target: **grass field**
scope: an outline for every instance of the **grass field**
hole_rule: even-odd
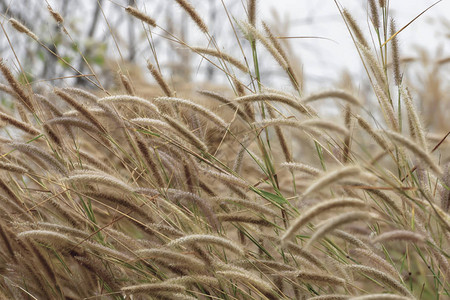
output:
[[[82,75],[90,85],[55,86],[48,80],[47,89],[33,90],[26,76],[14,72],[12,62],[1,59],[0,108],[0,299],[408,299],[450,299],[450,174],[448,66],[449,57],[423,61],[432,71],[423,73],[423,86],[409,86],[397,39],[404,28],[397,28],[389,13],[389,1],[368,1],[371,39],[347,9],[337,6],[359,53],[359,59],[366,69],[370,90],[358,91],[359,81],[313,93],[305,92],[301,70],[271,27],[257,18],[257,0],[245,2],[246,21],[229,18],[242,57],[230,56],[208,30],[208,25],[187,0],[174,0],[208,42],[203,48],[189,45],[167,30],[168,37],[212,65],[229,83],[228,87],[215,84],[175,83],[163,76],[156,55],[144,66],[157,84],[151,85],[138,81],[135,75],[125,70],[116,75],[118,85],[107,89],[86,60],[91,77],[78,74],[78,69],[53,51],[55,58],[77,76]],[[288,91],[264,85],[259,62],[262,58],[275,61],[292,90]],[[123,16],[133,16],[146,35],[159,26],[153,19],[151,11],[129,6],[122,9]],[[10,26],[50,51],[39,36],[14,18],[2,26]],[[49,6],[52,21],[68,39],[71,35],[60,13]],[[324,113],[330,106],[335,114]]]

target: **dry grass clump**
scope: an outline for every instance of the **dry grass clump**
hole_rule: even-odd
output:
[[[41,96],[17,81],[8,62],[0,61],[5,84],[0,86],[1,91],[25,109],[17,117],[15,110],[2,109],[0,116],[5,134],[0,137],[0,297],[12,299],[334,299],[442,299],[450,297],[449,170],[435,153],[448,151],[448,144],[430,145],[410,93],[395,73],[390,72],[384,59],[379,61],[349,11],[342,12],[355,38],[368,72],[383,120],[373,121],[362,116],[362,102],[354,92],[337,89],[304,96],[290,61],[268,26],[264,25],[268,38],[260,30],[255,13],[257,1],[248,1],[249,22],[238,23],[250,44],[261,43],[287,73],[297,96],[263,87],[259,71],[226,54],[211,40],[216,49],[196,47],[191,50],[235,66],[246,75],[241,77],[226,73],[235,90],[234,98],[212,91],[200,91],[201,95],[216,101],[206,106],[179,95],[152,63],[148,68],[166,97],[146,97],[121,73],[121,80],[128,95],[114,95],[75,88],[55,88]],[[380,33],[389,25],[386,5],[370,1],[371,19],[381,44],[385,41]],[[329,120],[320,110],[320,99],[335,98],[344,100],[345,107],[342,120]],[[207,37],[211,38],[205,23],[188,1],[176,1]],[[126,7],[127,13],[154,27],[158,24],[149,16],[134,7]],[[402,119],[410,123],[410,133],[402,128]],[[11,20],[19,32],[31,34]],[[403,105],[394,105],[393,97]],[[256,83],[244,84],[248,78]]]

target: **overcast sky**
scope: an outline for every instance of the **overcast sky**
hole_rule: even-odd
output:
[[[291,39],[291,44],[300,56],[304,67],[305,76],[314,82],[321,82],[336,78],[336,71],[346,68],[353,74],[359,74],[363,71],[361,62],[357,58],[355,47],[333,0],[312,1],[308,0],[259,0],[259,16],[263,19],[273,19],[273,10],[277,11],[283,19],[289,19],[291,24],[289,35],[294,36],[317,36],[329,38],[334,41],[314,39]],[[450,0],[443,0],[415,21],[402,32],[398,36],[403,57],[412,56],[417,56],[416,46],[423,47],[431,52],[435,52],[440,45],[444,56],[450,56]],[[435,2],[424,0],[389,0],[391,14],[395,18],[398,30]],[[349,10],[364,30],[367,38],[369,38],[367,12],[367,1],[355,0],[339,0],[340,4]]]
[[[344,69],[349,71],[354,77],[361,76],[364,70],[348,31],[339,13],[334,0],[257,0],[258,27],[263,19],[274,27],[280,29],[284,35],[296,37],[313,36],[321,37],[326,39],[291,39],[290,44],[295,53],[301,60],[301,66],[308,89],[333,85]],[[443,0],[424,14],[398,35],[402,57],[418,57],[417,47],[425,48],[432,55],[441,46],[442,56],[450,56],[450,0]],[[186,15],[173,0],[136,0],[138,8],[144,10],[164,28],[169,20],[178,25],[188,26],[188,42],[194,46],[207,47],[209,42],[189,20],[186,24],[181,21]],[[241,58],[233,34],[224,13],[221,0],[190,0],[207,22],[223,50]],[[390,11],[400,29],[434,2],[429,0],[387,0],[390,4]],[[102,6],[110,24],[117,24],[115,29],[126,39],[128,34],[124,8],[130,0],[104,0]],[[366,38],[370,39],[366,0],[339,0],[340,5],[348,9],[364,31]],[[92,11],[97,5],[97,0],[74,0],[77,5],[71,7],[70,15],[74,20],[77,28],[82,29],[89,26],[89,20],[82,19],[92,15]],[[139,64],[145,65],[145,60],[153,58],[141,26],[135,26],[136,33],[144,42],[139,43],[136,50]],[[244,6],[247,0],[223,0],[229,11],[237,20],[245,19]],[[264,55],[261,64],[268,78],[272,78],[273,71],[281,72],[275,61]],[[102,15],[96,33],[97,37],[112,35]],[[11,4],[18,3],[22,4],[35,2],[43,15],[49,17],[42,0],[13,0]],[[171,62],[174,55],[161,45],[157,47],[159,59]],[[14,56],[2,35],[0,43],[7,50],[2,55],[14,62]],[[111,57],[118,57],[113,39],[109,39],[110,46],[107,55]],[[62,0],[49,0],[50,4],[59,11],[64,11]],[[193,79],[199,81],[207,79],[204,72],[197,72]],[[196,70],[201,61],[202,67],[207,64],[199,59],[193,63]],[[217,17],[211,19],[211,7],[217,11]],[[50,20],[38,29],[54,26]],[[72,35],[77,36],[81,31],[73,30]],[[49,35],[50,30],[44,31],[40,35]],[[285,77],[282,84],[289,85]],[[25,49],[18,47],[19,52]],[[151,29],[157,33],[159,29]]]

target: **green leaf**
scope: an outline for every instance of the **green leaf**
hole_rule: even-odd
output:
[[[37,53],[37,55],[39,59],[40,60],[44,62],[45,60],[45,55],[43,51],[42,50],[38,50]]]
[[[62,67],[66,69],[69,68],[68,64],[72,64],[71,63],[73,59],[72,57],[68,56],[62,56],[60,60],[58,60],[58,62]]]
[[[262,190],[261,190],[254,188],[250,188],[253,190],[261,196],[266,199],[275,204],[277,204],[278,207],[283,208],[280,206],[289,202],[283,197],[283,196],[275,194]]]
[[[158,137],[159,137],[161,136],[157,133],[147,130],[141,129],[137,129],[136,131],[146,134],[151,135]]]
[[[104,64],[105,60],[104,55],[102,54],[98,54],[100,55],[97,55],[93,57],[92,58],[93,62],[98,65],[101,66]]]
[[[34,79],[32,75],[28,73],[21,73],[18,77],[18,81],[22,84],[28,84],[28,83],[33,81]]]

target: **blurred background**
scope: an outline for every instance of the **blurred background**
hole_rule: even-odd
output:
[[[85,75],[91,73],[84,60],[88,61],[106,89],[114,88],[119,70],[130,74],[133,80],[151,84],[153,79],[145,68],[147,60],[158,63],[165,78],[174,85],[205,82],[218,85],[228,85],[227,78],[216,68],[184,46],[183,42],[191,46],[210,47],[208,39],[173,0],[0,0],[2,31],[0,35],[0,54],[17,73],[22,69],[32,85],[90,85],[83,77],[77,77],[75,72],[49,52],[53,51]],[[334,1],[260,0],[257,7],[258,25],[261,29],[261,19],[268,23],[287,49],[292,61],[302,78],[305,92],[313,92],[320,89],[339,86],[358,90],[364,96],[365,91],[370,89],[365,71],[349,33]],[[450,0],[443,0],[416,20],[398,35],[404,76],[423,100],[422,111],[431,113],[441,105],[448,106],[450,74]],[[205,20],[213,37],[224,52],[243,58],[236,41],[236,33],[241,39],[243,49],[252,67],[250,47],[234,21],[246,19],[246,0],[190,0]],[[425,0],[389,0],[391,15],[396,21],[397,27],[401,28],[435,2]],[[290,85],[285,73],[261,46],[259,50],[262,82],[266,85],[289,91]],[[374,32],[369,19],[367,1],[341,0],[339,5],[348,9],[362,28],[367,39],[374,41]],[[156,20],[160,28],[151,28],[124,12],[126,5],[134,5]],[[11,17],[19,20],[28,27],[39,37],[41,44],[22,34],[18,34],[7,21]],[[65,33],[51,17],[47,9],[47,3],[63,16]]]

